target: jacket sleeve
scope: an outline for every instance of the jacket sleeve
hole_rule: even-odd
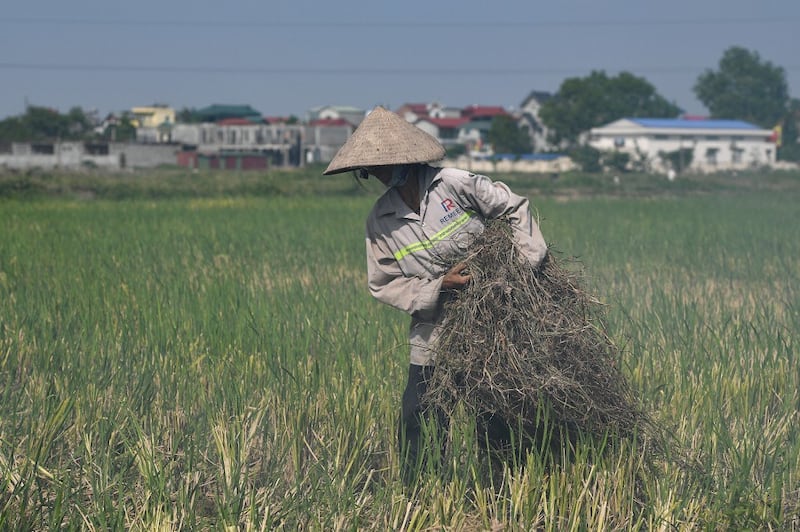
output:
[[[455,192],[462,207],[470,208],[481,214],[485,219],[496,219],[504,216],[509,218],[520,250],[534,266],[538,266],[547,255],[547,245],[537,224],[531,215],[529,202],[526,198],[513,193],[506,184],[498,181],[494,182],[485,176],[463,172],[454,180]]]
[[[420,277],[405,277],[391,251],[384,241],[379,237],[368,233],[366,241],[368,284],[371,295],[380,301],[420,319],[431,319],[436,313],[443,277],[429,279]]]

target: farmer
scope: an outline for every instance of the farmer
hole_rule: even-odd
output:
[[[407,383],[402,400],[399,442],[405,476],[418,459],[422,421],[431,414],[425,412],[422,399],[433,370],[437,324],[445,293],[464,287],[471,279],[464,262],[447,269],[442,266],[447,258],[464,252],[474,235],[483,231],[483,221],[503,217],[510,219],[519,249],[535,267],[543,260],[547,252],[546,244],[530,213],[528,200],[512,192],[505,184],[459,169],[434,167],[427,164],[444,158],[445,150],[436,139],[392,112],[376,106],[365,118],[327,167],[325,175],[353,171],[361,178],[375,177],[388,188],[376,202],[366,221],[366,242],[368,285],[371,294],[380,301],[410,314],[410,363]],[[433,415],[439,424],[443,423],[442,415]]]

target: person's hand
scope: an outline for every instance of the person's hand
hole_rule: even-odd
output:
[[[444,276],[442,283],[442,290],[458,289],[464,287],[472,278],[472,276],[464,273],[467,267],[467,263],[461,262],[452,267]]]

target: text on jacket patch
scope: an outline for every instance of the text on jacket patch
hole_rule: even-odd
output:
[[[446,213],[447,213],[444,217],[440,218],[439,222],[444,225],[451,220],[460,216],[464,212],[461,207],[456,204],[452,199],[447,198],[441,202],[441,206]]]

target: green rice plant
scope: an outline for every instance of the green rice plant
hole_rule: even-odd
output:
[[[537,451],[494,462],[481,453],[472,423],[457,419],[445,473],[426,471],[412,490],[401,482],[395,437],[400,397],[405,380],[407,318],[371,299],[365,287],[363,221],[373,199],[367,193],[276,197],[179,195],[170,199],[93,200],[49,199],[0,202],[0,529],[213,529],[231,527],[248,530],[457,529],[793,529],[800,523],[800,443],[797,419],[800,384],[796,358],[800,319],[800,248],[796,185],[765,181],[764,190],[720,194],[640,198],[531,199],[540,212],[543,232],[555,247],[583,262],[587,284],[607,305],[608,329],[622,349],[622,371],[676,444],[675,454],[649,465],[633,446],[583,441],[556,461]]]

